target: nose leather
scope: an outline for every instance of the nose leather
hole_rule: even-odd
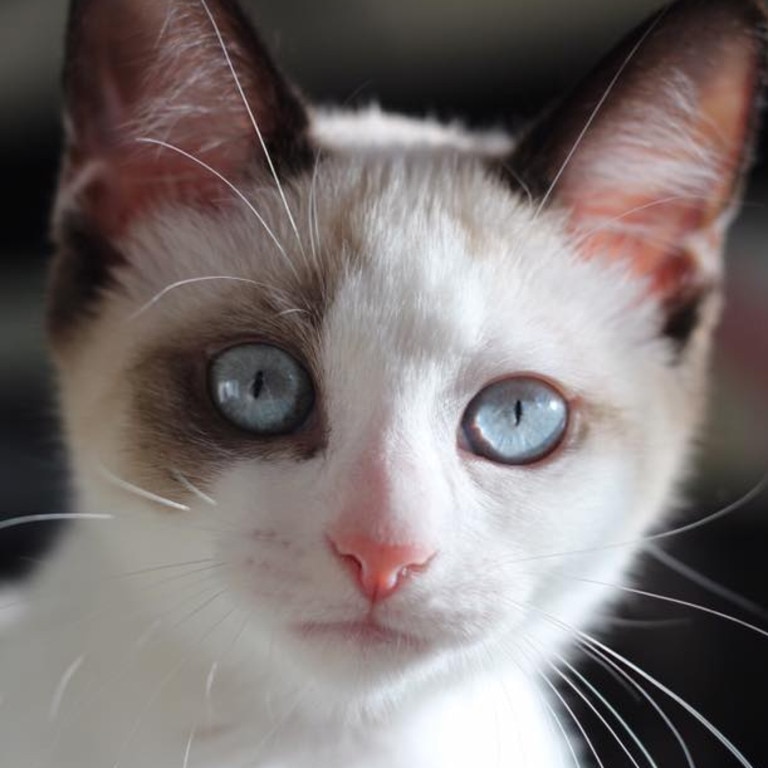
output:
[[[396,592],[408,576],[415,572],[422,571],[427,567],[434,554],[429,548],[413,544],[385,544],[359,534],[357,535],[338,535],[330,538],[332,548],[341,561],[347,566],[364,595],[373,602],[385,599]]]

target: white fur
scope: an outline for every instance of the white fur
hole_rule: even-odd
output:
[[[397,132],[398,154],[357,146],[353,156],[323,160],[316,181],[304,176],[285,190],[304,244],[300,250],[278,197],[263,178],[244,191],[282,243],[286,258],[240,200],[216,219],[175,209],[158,211],[131,230],[120,246],[139,269],[127,269],[100,317],[60,359],[62,394],[79,511],[113,513],[115,520],[80,521],[34,582],[31,615],[15,635],[1,640],[0,690],[14,709],[0,720],[3,765],[71,768],[276,767],[379,768],[554,768],[571,764],[561,727],[552,717],[547,664],[572,644],[564,626],[584,628],[611,591],[575,580],[621,581],[638,539],[668,505],[699,416],[707,335],[698,336],[683,375],[669,365],[670,350],[657,336],[657,310],[625,266],[580,261],[557,214],[540,215],[460,151],[473,145],[470,136],[411,125]],[[296,263],[353,247],[365,257],[343,276],[324,320],[321,359],[331,437],[326,455],[307,461],[233,461],[201,495],[179,481],[172,502],[190,507],[177,512],[111,483],[98,466],[130,482],[134,469],[121,442],[131,394],[127,370],[144,351],[206,317],[213,320],[256,280],[278,293]],[[290,626],[300,620],[350,620],[363,616],[367,604],[324,544],[324,531],[346,500],[356,459],[372,446],[391,471],[402,520],[429,528],[440,553],[433,565],[380,607],[383,623],[420,636],[432,650],[404,653],[299,638]],[[467,456],[456,448],[457,425],[468,402],[489,380],[518,371],[547,376],[578,402],[571,445],[559,457],[536,468],[504,468]],[[169,284],[218,274],[239,279],[186,282],[149,304]],[[335,115],[330,124],[354,126],[353,118]],[[381,116],[381,134],[396,123]],[[365,125],[380,118],[369,112],[360,118]],[[209,557],[225,566],[205,571]],[[334,132],[320,122],[317,137]],[[255,528],[273,538],[253,538]]]

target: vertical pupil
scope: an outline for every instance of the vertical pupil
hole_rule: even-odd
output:
[[[265,377],[263,371],[259,370],[256,374],[253,384],[252,389],[253,398],[257,399],[260,395],[263,389],[264,385],[264,381]]]
[[[514,410],[515,418],[515,426],[519,426],[522,416],[523,409],[521,400],[517,400],[515,404]]]

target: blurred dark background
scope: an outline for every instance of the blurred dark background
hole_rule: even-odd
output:
[[[366,0],[325,0],[321,3],[264,0],[249,4],[283,66],[316,102],[355,104],[377,100],[388,109],[466,119],[472,126],[520,125],[581,76],[608,46],[661,3],[654,0]],[[0,233],[0,478],[3,490],[0,518],[64,511],[67,503],[42,322],[43,295],[48,248],[46,219],[56,175],[59,144],[58,83],[66,0],[0,0],[0,170],[4,188]],[[712,416],[685,520],[697,520],[745,494],[768,468],[768,216],[768,142],[764,131],[744,210],[731,237],[728,311],[720,335]],[[738,745],[757,768],[768,764],[765,692],[768,688],[768,639],[719,618],[651,599],[633,597],[619,611],[604,639],[680,694]],[[764,492],[722,520],[667,541],[663,551],[741,598],[725,599],[700,579],[649,556],[642,562],[640,588],[698,603],[768,628],[759,606],[768,606],[768,497]],[[595,663],[584,661],[580,669],[622,713],[662,768],[688,765],[681,748],[650,703],[619,685]],[[18,579],[38,562],[56,532],[50,527],[27,525],[0,532],[0,578]],[[643,685],[675,722],[700,768],[717,768],[738,764],[697,721],[647,683]],[[562,689],[578,712],[607,768],[631,765],[594,714],[565,684]]]

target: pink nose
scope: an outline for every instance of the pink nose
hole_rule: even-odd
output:
[[[379,543],[361,535],[338,535],[329,538],[334,552],[343,562],[349,566],[363,594],[373,602],[385,599],[395,592],[406,577],[414,571],[424,570],[434,556],[434,552],[418,545],[392,545]]]

